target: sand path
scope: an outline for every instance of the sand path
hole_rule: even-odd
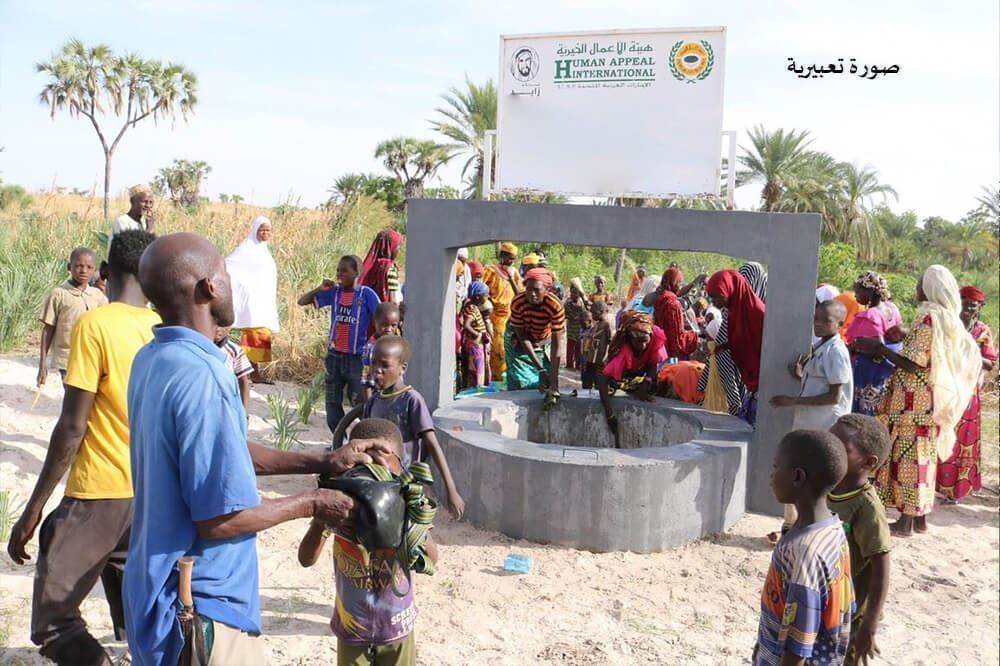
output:
[[[779,525],[776,519],[748,514],[728,533],[667,552],[648,555],[627,553],[595,554],[516,541],[442,518],[434,534],[443,547],[437,575],[417,578],[417,597],[421,614],[416,627],[421,664],[747,664],[759,618],[759,597],[771,551],[761,536]],[[879,640],[884,658],[875,664],[999,664],[998,653],[998,504],[995,493],[984,492],[985,497],[938,509],[929,519],[933,531],[929,536],[894,541],[892,585]],[[335,641],[327,628],[333,597],[332,564],[328,556],[310,570],[298,566],[295,548],[308,523],[296,520],[261,534],[258,541],[264,635],[260,639],[261,664],[327,664],[335,662]],[[35,365],[30,357],[0,357],[0,488],[14,490],[23,501],[32,490],[63,395],[57,378],[47,386],[37,406],[31,411]],[[0,664],[45,664],[28,640],[33,567],[14,565],[4,553],[0,557]],[[101,590],[97,588],[84,605],[85,616],[96,636],[117,651]],[[293,398],[295,386],[282,385],[254,390],[250,431],[259,438],[268,432],[264,394],[277,390]],[[261,480],[260,489],[268,498],[309,489],[310,478],[282,477]],[[506,575],[501,567],[504,556],[511,551],[529,554],[535,566],[529,575]],[[310,446],[320,446],[327,435],[320,413],[302,439]]]

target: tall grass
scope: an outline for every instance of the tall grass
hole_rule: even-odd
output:
[[[276,378],[307,381],[321,370],[330,315],[296,305],[297,296],[317,285],[323,276],[334,276],[338,259],[345,254],[362,255],[379,229],[394,225],[394,218],[379,201],[365,199],[344,214],[296,207],[286,203],[274,209],[238,204],[207,204],[194,213],[172,208],[161,201],[157,208],[157,233],[161,235],[187,230],[208,237],[226,255],[248,235],[253,217],[263,215],[270,216],[275,234],[270,248],[278,265],[278,303],[282,329],[274,338],[274,370]],[[90,197],[54,194],[36,195],[29,209],[0,212],[0,353],[23,348],[38,329],[37,321],[46,294],[66,278],[65,267],[71,249],[82,244],[96,249],[99,259],[105,258],[107,246],[98,239],[111,228],[101,219],[100,200]],[[111,210],[122,211],[128,208],[127,200],[112,200]]]

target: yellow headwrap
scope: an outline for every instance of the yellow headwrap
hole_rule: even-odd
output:
[[[527,266],[536,266],[540,264],[540,258],[537,254],[532,252],[525,255],[522,261],[522,265]]]
[[[518,247],[514,244],[510,242],[503,242],[500,246],[500,251],[511,254],[515,257],[518,255]]]

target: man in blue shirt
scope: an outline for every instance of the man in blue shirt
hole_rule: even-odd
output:
[[[255,474],[328,472],[336,474],[370,458],[364,451],[372,447],[372,442],[329,454],[284,453],[247,443],[246,419],[234,374],[226,368],[224,353],[212,343],[215,327],[233,323],[231,284],[222,257],[208,240],[186,232],[159,238],[144,252],[138,272],[142,289],[162,317],[163,325],[155,328],[154,339],[135,356],[129,381],[128,410],[131,429],[131,462],[135,499],[130,548],[124,583],[124,601],[129,644],[135,664],[177,664],[185,643],[179,622],[177,559],[186,555],[194,557],[192,589],[196,610],[214,629],[213,663],[242,664],[260,660],[250,637],[260,633],[260,620],[255,533],[287,520],[313,517],[336,527],[352,520],[353,500],[337,491],[318,490],[286,498],[260,500]]]

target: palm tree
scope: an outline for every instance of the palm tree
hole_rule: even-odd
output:
[[[197,103],[197,80],[194,74],[180,65],[143,59],[135,54],[116,56],[110,47],[101,44],[88,48],[79,39],[71,39],[49,61],[37,63],[35,70],[50,77],[39,95],[40,102],[49,108],[51,117],[64,109],[72,117],[84,116],[89,120],[98,135],[105,158],[104,197],[104,215],[107,220],[112,158],[126,130],[152,115],[154,122],[166,118],[174,120],[179,113],[185,121]],[[111,115],[123,121],[111,141],[98,122],[98,116]]]
[[[336,180],[333,186],[329,191],[336,198],[343,202],[347,202],[354,199],[362,193],[366,182],[368,178],[367,174],[357,173],[347,173]]]
[[[942,233],[935,239],[934,244],[944,253],[951,258],[960,262],[962,272],[966,271],[978,253],[995,256],[996,252],[996,242],[991,228],[987,223],[980,221],[970,221],[964,223],[950,224],[939,229]]]
[[[843,201],[843,214],[847,235],[843,240],[850,240],[858,249],[862,261],[872,261],[878,258],[884,245],[885,232],[871,220],[872,202],[875,198],[880,196],[883,204],[887,203],[889,194],[898,201],[898,194],[891,186],[879,182],[878,171],[867,165],[861,168],[849,163],[841,163],[839,167]]]
[[[781,196],[789,187],[794,185],[799,177],[799,171],[809,159],[808,147],[811,142],[808,131],[786,131],[782,129],[770,133],[759,125],[750,130],[751,148],[742,147],[743,153],[738,160],[744,171],[737,177],[743,182],[763,181],[764,185],[761,195],[763,211],[775,211]]]
[[[438,169],[449,161],[453,155],[452,148],[429,140],[421,140],[410,137],[397,136],[379,143],[374,156],[382,159],[385,166],[397,179],[403,187],[406,198],[422,198],[425,181],[434,175]]]
[[[977,198],[980,208],[986,215],[988,223],[992,229],[995,236],[1000,240],[1000,186],[983,186],[984,194]]]
[[[434,109],[444,119],[431,121],[432,128],[454,142],[451,147],[460,153],[469,153],[468,159],[463,167],[461,175],[465,179],[471,166],[473,169],[467,180],[468,186],[464,194],[470,198],[482,199],[482,184],[485,161],[483,141],[485,130],[496,129],[497,109],[497,91],[491,78],[482,86],[476,85],[466,76],[464,90],[453,86],[447,94],[441,96],[448,106]],[[490,160],[496,160],[493,154]]]

